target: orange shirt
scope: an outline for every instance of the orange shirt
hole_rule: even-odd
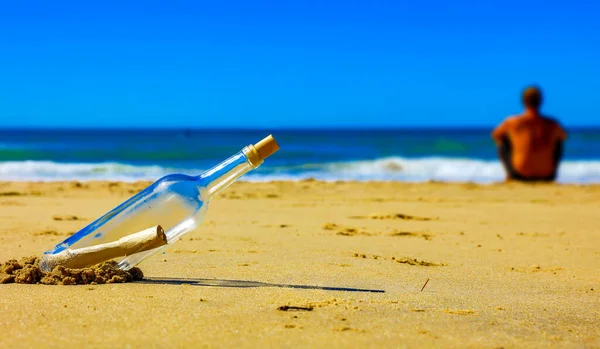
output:
[[[516,116],[509,117],[494,130],[491,137],[499,144],[505,136],[508,138],[512,146],[512,158],[511,160],[513,168],[523,176],[530,177],[542,177],[551,175],[554,171],[554,154],[556,143],[565,140],[567,136],[566,132],[557,121],[549,118],[528,113]]]

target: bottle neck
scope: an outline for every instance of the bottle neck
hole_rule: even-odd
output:
[[[206,200],[209,200],[216,196],[239,178],[249,171],[258,167],[262,162],[253,161],[253,151],[256,152],[250,145],[239,152],[230,157],[219,164],[200,175],[200,178],[207,182],[206,189]]]

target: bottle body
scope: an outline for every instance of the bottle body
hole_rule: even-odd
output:
[[[120,239],[153,226],[160,225],[166,236],[166,244],[159,247],[116,258],[120,269],[127,270],[138,264],[143,260],[177,241],[185,234],[197,228],[201,223],[205,215],[210,199],[223,190],[244,174],[260,165],[248,157],[248,146],[241,151],[199,176],[192,176],[181,174],[174,174],[163,177],[129,199],[105,214],[56,246],[53,250],[47,251],[41,258],[40,267],[45,271],[50,271],[52,264],[48,260],[60,253],[70,252],[92,247],[97,247]]]

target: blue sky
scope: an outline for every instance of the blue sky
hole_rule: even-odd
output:
[[[509,114],[520,112],[519,91],[529,83],[541,84],[547,95],[544,111],[561,119],[566,126],[597,125],[600,114],[600,4],[593,1],[341,1],[337,2],[315,1],[119,1],[86,2],[88,1],[0,1],[0,126],[107,127],[327,127],[464,126],[492,126]]]

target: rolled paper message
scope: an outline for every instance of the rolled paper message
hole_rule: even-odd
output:
[[[137,253],[154,249],[167,244],[167,239],[163,229],[160,225],[155,226],[127,236],[116,241],[77,249],[67,249],[56,254],[44,255],[44,260],[40,266],[44,271],[51,271],[57,266],[62,266],[66,268],[83,268],[119,257],[127,256]]]

